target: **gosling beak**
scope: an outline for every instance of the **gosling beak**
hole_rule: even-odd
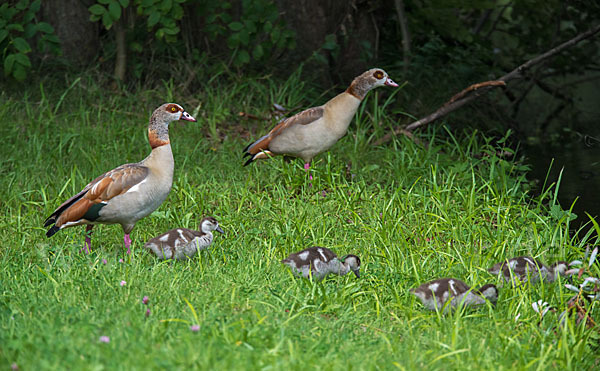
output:
[[[388,77],[387,79],[386,77],[386,80],[384,84],[388,86],[396,87],[400,86]]]
[[[225,233],[221,227],[219,226],[218,225],[216,229],[215,229],[216,231],[221,233],[223,234]]]
[[[181,113],[180,120],[195,122],[198,121],[195,118],[185,111],[184,111]]]
[[[357,270],[353,270],[353,273],[357,276],[355,277],[360,278],[360,273],[358,268]]]

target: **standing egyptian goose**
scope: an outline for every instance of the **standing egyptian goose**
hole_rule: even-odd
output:
[[[302,158],[305,162],[305,169],[309,168],[311,160],[317,155],[329,149],[342,137],[346,134],[348,127],[360,104],[370,90],[379,86],[386,85],[395,87],[399,85],[390,79],[385,71],[378,68],[374,68],[367,71],[355,78],[346,91],[333,98],[323,105],[307,109],[291,117],[282,120],[267,134],[248,146],[244,150],[244,157],[251,156],[244,165],[245,166],[258,159],[263,159],[273,155],[284,155]]]
[[[168,132],[169,123],[176,120],[197,121],[178,104],[166,103],[156,109],[150,117],[148,132],[149,143],[152,149],[150,155],[140,162],[122,165],[101,175],[85,186],[83,190],[67,200],[61,205],[46,219],[44,227],[52,226],[45,234],[50,237],[63,228],[86,224],[86,232],[85,249],[87,254],[91,244],[91,230],[95,224],[120,224],[124,232],[124,244],[130,254],[131,240],[129,236],[137,221],[150,214],[161,205],[168,195],[172,186],[174,163]]]
[[[303,250],[299,252],[291,254],[280,262],[289,266],[295,275],[307,278],[311,276],[319,281],[331,273],[339,275],[344,275],[352,271],[358,279],[360,276],[360,259],[355,255],[347,255],[340,260],[333,251],[323,247],[315,246]]]
[[[211,244],[213,240],[213,231],[224,233],[217,221],[214,217],[206,217],[200,222],[199,231],[183,228],[179,228],[171,230],[161,235],[151,239],[143,246],[154,253],[160,259],[171,259],[182,260],[191,258],[199,251],[208,248]]]
[[[442,278],[421,285],[415,289],[410,289],[411,293],[421,300],[421,301],[426,308],[432,310],[440,310],[443,308],[446,313],[450,307],[478,305],[484,304],[486,299],[495,304],[498,296],[498,291],[496,286],[492,284],[487,284],[477,289],[471,289],[467,284],[460,280],[453,278]],[[444,306],[449,302],[449,306]]]
[[[506,282],[511,282],[513,278],[522,282],[527,282],[529,278],[532,283],[536,283],[542,280],[549,282],[552,282],[557,279],[559,275],[564,275],[568,268],[568,263],[563,261],[559,261],[550,266],[545,265],[540,261],[529,256],[523,256],[509,259],[502,262],[497,263],[488,270],[492,274],[497,275],[501,273]]]

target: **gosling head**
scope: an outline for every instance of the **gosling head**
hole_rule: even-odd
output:
[[[351,271],[355,274],[357,278],[360,278],[360,266],[361,262],[359,257],[355,255],[350,254],[345,256],[341,259],[342,263],[343,263],[349,267]]]

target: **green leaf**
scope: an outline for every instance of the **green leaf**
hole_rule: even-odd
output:
[[[249,43],[249,35],[246,29],[244,29],[239,32],[239,39],[241,44],[247,46]]]
[[[244,28],[244,25],[242,23],[235,21],[228,24],[229,28],[233,31],[239,31]]]
[[[227,40],[227,44],[230,49],[234,49],[238,47],[239,45],[239,34],[237,33],[233,34],[231,34]]]
[[[126,8],[129,4],[129,0],[119,0],[119,2],[122,8]]]
[[[15,6],[15,8],[21,11],[26,10],[29,4],[29,1],[27,0],[20,0]]]
[[[265,22],[263,26],[263,30],[267,33],[268,33],[272,30],[273,26],[271,22],[267,21],[268,22]]]
[[[40,10],[41,4],[41,0],[34,0],[29,6],[29,10],[35,13],[36,13]]]
[[[161,4],[160,5],[160,9],[164,12],[162,13],[167,13],[171,10],[172,6],[173,5],[172,0],[162,0]]]
[[[132,42],[129,46],[130,50],[141,53],[143,49],[142,45],[138,42]]]
[[[4,60],[4,72],[6,76],[10,75],[13,69],[13,67],[15,60],[15,54],[9,54]]]
[[[105,12],[102,16],[102,22],[105,28],[108,30],[110,29],[113,23],[113,21],[109,13],[107,12]]]
[[[8,31],[4,29],[0,29],[0,42],[1,44],[3,40],[7,37],[9,33]]]
[[[10,31],[12,30],[22,32],[24,32],[24,29],[22,25],[20,24],[13,23],[6,26],[6,30]]]
[[[326,35],[324,44],[323,44],[322,48],[328,50],[332,50],[336,48],[337,46],[336,38],[335,34],[329,34],[327,35]]]
[[[280,29],[278,28],[274,28],[271,33],[271,38],[272,42],[276,43],[279,39],[280,35]]]
[[[255,46],[255,47],[252,54],[254,60],[259,60],[263,57],[264,53],[263,48],[261,44],[259,44]]]
[[[15,54],[15,63],[22,65],[23,67],[27,67],[27,68],[31,67],[31,63],[29,57],[23,54]]]
[[[45,22],[39,22],[37,25],[38,32],[39,31],[46,33],[53,33],[54,31],[53,27],[49,24]]]
[[[37,28],[35,24],[33,23],[29,23],[25,25],[24,33],[23,34],[23,38],[28,39],[34,36],[37,30]]]
[[[12,74],[14,78],[18,81],[22,81],[26,79],[27,73],[25,69],[20,65],[15,65]]]
[[[245,27],[249,33],[255,33],[257,28],[256,29],[256,24],[254,21],[250,20],[245,20],[244,23]]]
[[[33,20],[35,16],[35,13],[30,11],[28,13],[27,11],[20,22],[22,24],[27,24],[32,23]]]
[[[250,57],[248,52],[245,50],[241,50],[237,55],[235,60],[235,64],[239,66],[246,64],[250,61]]]
[[[172,35],[176,35],[178,34],[180,30],[179,27],[175,27],[171,28],[164,27],[163,29],[165,33],[165,34]]]
[[[111,2],[108,7],[109,12],[113,20],[116,21],[120,19],[121,15],[121,8],[118,2],[115,0],[116,1]]]
[[[102,6],[98,4],[95,4],[88,8],[88,11],[94,15],[96,15],[100,16],[106,12],[106,9]]]
[[[98,2],[99,3],[107,5],[112,1],[114,0],[97,0]]]
[[[18,37],[12,40],[13,44],[18,51],[22,53],[27,53],[31,51],[31,48],[28,42],[24,39],[20,37]]]
[[[151,28],[157,24],[160,19],[160,13],[157,11],[153,11],[148,18],[147,24],[149,29],[150,28]]]

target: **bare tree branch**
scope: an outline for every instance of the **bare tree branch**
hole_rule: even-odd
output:
[[[464,94],[457,99],[454,97],[433,113],[425,117],[411,123],[405,127],[397,128],[375,141],[372,145],[380,145],[386,143],[394,136],[398,134],[403,130],[412,131],[420,127],[428,124],[474,100],[487,92],[498,84],[489,84],[479,89],[473,87],[480,84],[474,84],[459,94],[473,92],[465,97]],[[593,36],[600,31],[600,24],[591,29],[536,57],[526,62],[507,74],[496,80],[506,82],[523,78],[526,71],[532,67],[574,45]]]

